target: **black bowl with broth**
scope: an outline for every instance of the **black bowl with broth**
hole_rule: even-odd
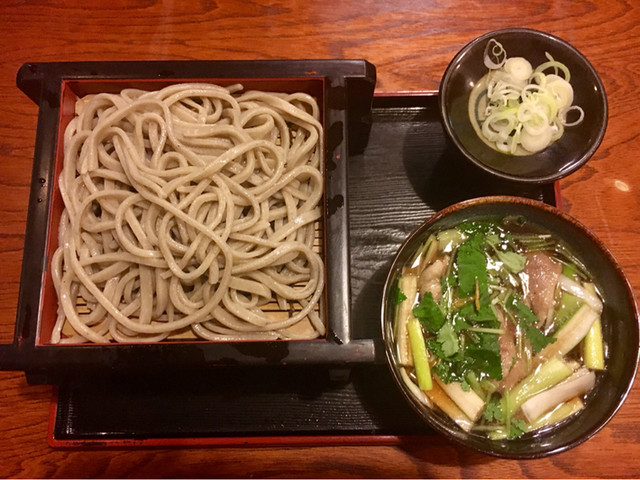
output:
[[[510,28],[487,33],[475,39],[463,47],[450,62],[442,78],[440,85],[439,107],[444,129],[450,141],[473,165],[503,179],[529,183],[549,183],[569,175],[585,164],[593,155],[603,139],[607,124],[608,108],[604,87],[595,69],[583,54],[564,40],[544,32],[522,28]],[[525,57],[534,68],[548,60],[545,56],[545,51],[567,66],[571,73],[571,85],[574,91],[574,103],[584,110],[584,118],[580,124],[566,128],[562,137],[537,153],[521,156],[515,156],[497,151],[486,144],[476,133],[469,118],[468,107],[469,98],[474,86],[489,71],[484,64],[483,57],[487,43],[492,39],[502,44],[508,57]]]
[[[495,456],[511,458],[536,458],[564,451],[585,441],[602,429],[619,409],[631,388],[637,369],[639,349],[638,311],[633,292],[620,266],[604,244],[584,226],[568,215],[555,208],[537,201],[522,198],[497,196],[478,198],[453,205],[437,213],[412,232],[399,249],[386,279],[381,314],[382,330],[387,360],[393,377],[409,404],[430,427],[458,443]],[[415,254],[431,233],[453,227],[465,221],[509,216],[524,216],[528,222],[555,236],[568,246],[592,276],[604,301],[604,308],[601,319],[603,340],[609,347],[605,354],[605,370],[598,373],[594,389],[587,395],[582,410],[557,424],[524,435],[514,439],[491,440],[482,434],[464,431],[445,415],[429,408],[420,402],[406,385],[399,371],[399,362],[393,336],[393,325],[396,307],[394,292],[403,267]]]

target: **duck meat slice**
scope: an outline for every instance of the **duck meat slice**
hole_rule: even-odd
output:
[[[436,259],[434,261],[424,268],[419,277],[418,286],[421,298],[426,292],[431,292],[435,302],[438,302],[442,295],[441,279],[446,272],[451,258],[447,255]]]
[[[547,254],[543,252],[535,252],[527,255],[527,260],[521,275],[525,292],[525,296],[524,300],[530,307],[539,320],[538,327],[545,325],[553,314],[555,293],[559,278],[562,268],[561,264],[555,261]]]
[[[518,383],[518,382],[528,374],[526,359],[517,357],[516,336],[516,327],[514,323],[507,318],[500,308],[496,308],[497,317],[501,325],[503,332],[499,337],[499,341],[502,371],[502,380],[496,383],[497,389],[501,392],[508,390]]]

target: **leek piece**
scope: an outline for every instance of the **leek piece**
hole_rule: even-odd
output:
[[[539,363],[547,359],[557,356],[563,356],[574,348],[587,334],[594,322],[599,316],[588,304],[584,304],[556,335],[556,341],[550,344],[541,351],[537,357],[537,362]]]
[[[429,265],[434,261],[438,252],[439,248],[439,242],[437,238],[433,238],[423,258],[420,263],[420,273]]]
[[[458,425],[465,431],[470,431],[474,424],[455,403],[451,399],[437,383],[433,383],[433,389],[424,392],[430,400],[436,405]]]
[[[502,440],[507,438],[508,437],[508,433],[506,430],[502,429],[496,429],[498,430],[491,431],[487,433],[487,436],[492,440]]]
[[[398,307],[395,322],[395,334],[398,350],[399,361],[401,365],[408,366],[414,365],[413,364],[407,329],[407,322],[414,304],[417,291],[417,275],[409,273],[401,276],[398,281],[398,289],[407,297],[402,301]]]
[[[556,408],[544,415],[543,415],[533,422],[528,427],[528,431],[534,430],[545,426],[557,423],[582,409],[584,405],[583,401],[578,397],[575,397],[563,403]]]
[[[596,318],[584,339],[583,344],[583,359],[586,367],[597,370],[604,370],[604,352],[601,321],[601,318]],[[585,289],[591,293],[595,293],[595,287],[591,284],[586,284]]]
[[[561,329],[579,309],[584,303],[581,299],[567,292],[562,292],[560,300],[560,305],[555,315],[554,324],[554,328],[557,330]]]
[[[473,391],[481,398],[486,402],[486,394],[481,385],[477,377],[473,371],[469,371],[466,376],[466,379],[470,386]]]
[[[585,367],[596,370],[604,370],[604,356],[601,321],[598,317],[593,323],[583,342],[583,356]]]
[[[410,313],[407,326],[408,334],[411,346],[414,367],[419,386],[421,390],[432,390],[432,383],[431,372],[424,338],[419,320]]]
[[[505,392],[503,399],[503,410],[509,419],[528,399],[541,392],[557,384],[570,376],[573,371],[571,367],[561,359],[557,357],[553,357],[541,365],[534,371],[509,391]]]
[[[480,381],[480,385],[483,390],[483,391],[487,392],[487,398],[489,398],[497,389],[496,385],[494,382],[487,378],[484,379]]]
[[[587,290],[576,281],[569,278],[561,274],[559,277],[559,285],[562,290],[574,295],[582,300],[598,313],[602,313],[603,306],[601,301],[595,293]]]
[[[451,399],[464,413],[464,414],[474,422],[480,417],[485,406],[484,400],[472,390],[464,391],[460,383],[456,382],[444,383],[437,375],[435,378],[436,382]]]
[[[551,411],[559,405],[572,398],[583,395],[592,389],[595,384],[595,373],[583,367],[578,370],[565,380],[552,387],[533,396],[522,404],[521,409],[527,420],[531,423],[535,421],[545,413]]]
[[[576,266],[573,264],[563,264],[561,273],[568,278],[572,279],[573,280],[577,280],[577,274],[578,270]]]
[[[451,229],[447,230],[443,230],[437,234],[437,238],[440,245],[440,251],[447,253],[451,252],[461,244],[463,243],[465,239],[464,234],[460,230],[456,229]]]
[[[412,269],[417,269],[418,274],[434,259],[437,253],[438,249],[438,242],[435,235],[431,234],[425,242],[419,249],[416,253],[411,266]]]

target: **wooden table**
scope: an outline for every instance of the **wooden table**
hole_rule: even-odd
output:
[[[640,263],[637,258],[640,229],[640,111],[638,104],[640,60],[640,3],[618,0],[497,1],[435,0],[285,2],[281,0],[233,1],[116,0],[87,2],[6,0],[0,4],[0,247],[0,342],[12,341],[20,275],[38,108],[15,87],[16,71],[27,61],[325,58],[365,58],[377,66],[379,92],[437,89],[447,63],[464,43],[489,30],[511,26],[525,26],[547,31],[568,40],[586,55],[601,75],[610,101],[609,125],[604,141],[588,165],[560,182],[563,208],[591,228],[606,243],[623,266],[635,291],[640,292]],[[69,450],[49,448],[46,441],[52,387],[27,385],[22,373],[0,371],[0,476],[5,477],[536,477],[633,477],[640,475],[640,386],[637,382],[623,407],[605,429],[576,449],[541,460],[515,461],[496,459],[461,448],[434,434],[407,445],[285,448],[130,448]]]

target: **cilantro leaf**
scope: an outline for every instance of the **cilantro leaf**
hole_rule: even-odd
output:
[[[471,323],[475,320],[476,314],[475,308],[473,303],[465,303],[453,312],[453,317],[463,319]]]
[[[458,380],[458,376],[455,373],[452,368],[452,364],[449,362],[442,362],[442,361],[433,366],[432,371],[445,383],[450,383]]]
[[[435,339],[436,338],[432,338],[426,341],[427,349],[436,356],[442,359],[446,359],[447,357],[442,347],[442,344]]]
[[[502,367],[499,346],[496,335],[486,334],[481,336],[481,343],[477,343],[467,344],[465,348],[465,356],[470,369],[483,374],[498,381],[502,379]],[[487,337],[494,337],[493,340],[487,341]]]
[[[515,295],[511,295],[506,302],[506,306],[521,319],[526,321],[528,323],[534,325],[540,322],[538,318],[529,307],[525,304]]]
[[[500,380],[502,376],[500,349],[498,341],[499,337],[495,334],[468,331],[469,326],[479,325],[478,319],[482,315],[488,317],[481,326],[500,327],[491,307],[487,303],[486,312],[482,306],[480,312],[476,312],[474,304],[470,302],[453,311],[450,316],[450,320],[445,323],[435,339],[433,337],[428,344],[428,349],[442,360],[439,363],[441,371],[440,378],[446,383],[453,381],[462,381],[466,376],[468,372],[474,372],[476,377],[484,378],[488,377]],[[452,333],[456,333],[456,338],[458,351],[453,356],[449,355],[456,349]]]
[[[504,418],[504,413],[500,401],[496,398],[492,398],[486,405],[483,415],[484,419],[490,422],[494,421],[502,421]]]
[[[392,297],[390,298],[393,298],[396,305],[400,305],[403,301],[407,299],[407,297],[397,285],[392,293]]]
[[[503,263],[504,267],[514,273],[518,273],[523,270],[527,260],[526,256],[508,249],[510,242],[512,239],[511,235],[503,235],[503,237],[497,234],[492,234],[487,236],[485,240],[487,244],[491,246],[499,260]]]
[[[546,335],[533,325],[525,324],[524,327],[525,335],[529,340],[534,353],[535,354],[539,353],[542,350],[548,345],[556,341],[554,337]]]
[[[481,238],[477,236],[473,236],[459,247],[456,259],[458,270],[458,287],[462,296],[470,296],[475,294],[476,282],[481,290],[486,289],[488,277],[486,267],[486,259],[480,242]]]
[[[477,333],[479,338],[476,343],[478,347],[482,349],[499,355],[500,351],[500,345],[498,339],[498,335],[490,333]]]
[[[428,332],[435,333],[442,327],[445,322],[445,318],[439,307],[434,300],[431,292],[427,292],[421,299],[418,305],[413,310],[413,315],[418,319]]]
[[[433,367],[432,371],[445,383],[457,382],[462,383],[466,381],[465,375],[468,370],[465,365],[465,363],[459,355],[461,354],[456,354],[451,358],[454,360],[441,360]]]
[[[483,323],[485,327],[492,328],[499,328],[500,324],[490,304],[486,303],[481,305],[475,317],[475,322],[479,322]]]
[[[459,333],[464,330],[470,327],[471,323],[467,321],[465,317],[455,312],[452,316],[451,322],[456,333]]]
[[[523,270],[526,263],[526,256],[515,252],[507,251],[496,250],[496,254],[503,263],[506,268],[510,270],[514,273],[518,273]]]
[[[510,425],[510,429],[508,435],[508,439],[514,439],[522,435],[526,432],[527,424],[521,419],[511,419]]]
[[[482,323],[482,327],[493,328],[499,328],[500,324],[489,302],[487,303],[481,304],[480,308],[477,312],[473,303],[468,303],[453,312],[454,321],[465,321],[468,325]]]
[[[505,304],[519,319],[519,325],[523,328],[525,335],[529,341],[533,350],[534,354],[538,353],[548,345],[552,343],[556,340],[553,336],[547,336],[535,326],[539,321],[537,316],[532,312],[530,308],[515,296],[511,295]]]
[[[458,337],[453,326],[451,322],[445,322],[439,330],[437,334],[437,341],[441,344],[442,350],[445,356],[449,357],[453,355],[459,351],[459,346]]]
[[[433,369],[445,384],[456,380],[462,382],[466,379],[467,374],[472,371],[478,377],[488,377],[498,380],[502,380],[502,372],[500,352],[497,336],[493,334],[476,334],[477,342],[472,342],[468,336],[463,350],[458,342],[458,352],[448,357],[449,352],[443,348],[443,343],[435,339],[427,340],[427,348],[440,359]]]

